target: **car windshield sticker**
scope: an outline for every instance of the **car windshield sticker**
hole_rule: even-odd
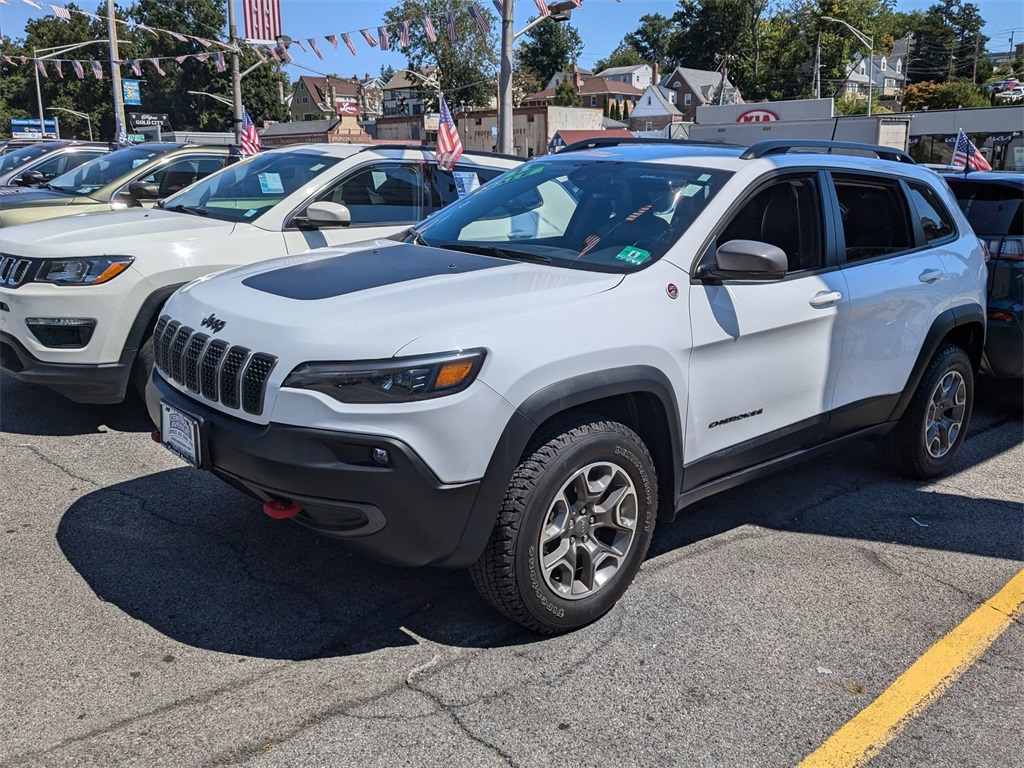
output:
[[[499,178],[499,183],[506,183],[530,176],[543,171],[545,167],[542,163],[533,165],[525,164],[513,171],[506,173]]]
[[[263,194],[280,194],[284,192],[284,188],[280,174],[276,173],[265,172],[258,174],[261,189]]]
[[[253,208],[254,209],[249,209],[244,215],[245,218],[249,218],[255,215],[259,212],[259,209]]]
[[[453,171],[453,175],[455,182],[459,198],[465,197],[480,186],[479,178],[475,172],[457,171]]]
[[[711,179],[711,175],[709,174],[703,174],[698,177],[698,181],[702,182],[706,182]]]
[[[139,167],[148,161],[145,159],[136,159],[132,161],[132,168],[134,169]]]
[[[319,163],[309,168],[313,172],[318,172],[324,168],[325,167],[326,167],[324,163]]]
[[[387,174],[383,171],[378,171],[374,170],[376,171],[371,171],[371,175],[373,180],[373,186],[375,190],[380,188],[384,183],[387,179]]]
[[[631,247],[625,247],[615,256],[616,260],[623,261],[634,266],[640,266],[650,258],[651,254],[647,251],[639,248]]]
[[[689,184],[681,190],[681,195],[685,197],[692,197],[703,189],[703,187],[697,184]]]

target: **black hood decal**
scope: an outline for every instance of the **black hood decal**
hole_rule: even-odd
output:
[[[512,265],[515,261],[407,244],[370,249],[285,267],[246,278],[242,282],[246,287],[273,295],[296,300],[319,300],[438,275],[463,273]]]

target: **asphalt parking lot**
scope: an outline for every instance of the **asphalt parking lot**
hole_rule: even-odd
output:
[[[0,379],[0,660],[0,766],[252,765],[257,766],[504,766],[797,765],[891,687],[921,657],[977,611],[1024,568],[1023,451],[1020,389],[982,381],[970,434],[953,473],[924,484],[895,479],[880,466],[870,444],[855,446],[702,503],[656,531],[652,552],[628,594],[608,616],[586,629],[558,638],[538,638],[503,620],[483,605],[463,571],[399,569],[363,560],[289,522],[270,521],[254,503],[207,474],[191,470],[149,438],[150,425],[140,407],[78,407],[47,391]],[[1018,613],[974,661],[971,655],[904,719],[871,765],[1019,766],[1024,749],[1024,623]]]

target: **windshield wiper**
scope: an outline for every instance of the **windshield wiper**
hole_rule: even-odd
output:
[[[418,230],[414,227],[410,227],[407,231],[407,236],[411,236],[411,243],[419,245],[429,247],[429,245]]]
[[[167,210],[177,212],[182,212],[205,217],[209,217],[209,213],[206,210],[199,208],[185,206],[181,204],[173,206],[164,209]]]
[[[504,259],[545,264],[550,264],[552,260],[548,257],[541,254],[505,249],[495,245],[483,245],[459,243],[447,243],[436,247],[452,250],[460,251],[488,256],[496,256]]]

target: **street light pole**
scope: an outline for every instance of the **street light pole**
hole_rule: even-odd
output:
[[[233,124],[235,136],[235,143],[240,146],[243,120],[243,107],[242,103],[240,61],[236,22],[235,0],[228,0],[229,43],[232,47],[231,58],[231,78],[232,90]]]
[[[108,35],[110,48],[110,59],[114,104],[115,134],[115,142],[120,145],[127,145],[128,143],[120,68],[119,61],[118,44],[115,21],[113,0],[107,0]]]
[[[40,138],[46,138],[44,114],[39,73],[39,62],[37,49],[33,48],[33,58],[36,59],[35,63],[35,83],[37,95],[37,101],[40,124]]]
[[[874,67],[873,54],[873,36],[869,36],[854,27],[844,20],[829,16],[820,16],[821,20],[832,22],[839,23],[846,27],[859,39],[861,43],[867,45],[869,50],[869,82],[867,112],[869,118],[872,114],[872,100]]]
[[[93,142],[93,133],[91,125],[91,117],[86,113],[80,112],[66,108],[52,107],[46,109],[50,111],[60,111],[67,112],[82,118],[86,119],[88,127],[89,136],[89,140]],[[55,120],[56,122],[56,115]]]
[[[500,96],[498,130],[498,152],[502,154],[512,154],[512,133],[513,129],[512,110],[512,61],[513,45],[515,37],[514,30],[514,0],[505,0],[502,9],[502,18],[501,23],[502,31],[500,61],[499,86]]]

